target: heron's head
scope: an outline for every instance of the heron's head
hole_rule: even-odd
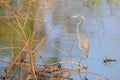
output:
[[[78,18],[78,15],[74,15],[72,16],[70,17],[72,18]]]
[[[85,22],[85,17],[80,14],[75,15],[71,16],[71,20],[73,18],[78,18],[82,21]]]

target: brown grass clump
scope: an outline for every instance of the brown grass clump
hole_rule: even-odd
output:
[[[67,68],[60,66],[63,64],[75,64],[84,68],[85,70],[88,67],[79,63],[73,62],[59,62],[47,65],[36,64],[35,59],[37,49],[44,44],[48,45],[47,44],[46,37],[44,34],[43,21],[43,17],[41,17],[45,14],[42,14],[42,9],[49,8],[54,1],[55,3],[55,0],[49,1],[49,2],[42,0],[41,0],[39,5],[37,4],[37,0],[28,0],[24,1],[18,0],[18,3],[19,3],[24,6],[13,7],[12,4],[17,3],[17,2],[13,2],[9,0],[9,2],[7,1],[0,1],[1,4],[6,7],[8,11],[8,15],[2,16],[0,16],[0,20],[1,20],[6,24],[12,29],[10,36],[11,36],[10,43],[10,47],[5,47],[0,49],[3,50],[9,49],[11,50],[11,54],[12,60],[8,62],[9,61],[0,60],[0,62],[6,63],[7,64],[6,68],[3,69],[3,73],[4,73],[1,77],[2,80],[7,80],[11,79],[18,80],[47,80],[45,79],[61,80],[59,79],[69,80],[71,79],[70,76],[71,71],[75,71],[71,68]],[[37,20],[40,24],[39,28],[40,30],[41,31],[37,31],[34,27],[33,22],[37,22]],[[50,27],[47,33],[49,34],[52,27]],[[38,66],[39,68],[39,69],[37,68]],[[37,42],[37,46],[36,44]],[[41,36],[38,36],[39,35]]]

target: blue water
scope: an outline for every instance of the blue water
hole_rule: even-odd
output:
[[[45,23],[47,29],[50,25],[54,26],[52,29],[50,34],[48,34],[48,42],[49,40],[48,46],[45,51],[44,56],[45,57],[53,57],[53,55],[56,56],[58,61],[67,61],[78,62],[81,55],[81,51],[78,46],[77,41],[76,31],[76,27],[75,27],[78,21],[79,20],[71,20],[69,17],[73,16],[71,15],[82,14],[84,17],[85,15],[85,23],[82,25],[81,30],[85,33],[89,40],[90,46],[88,60],[88,70],[86,71],[96,73],[101,75],[104,76],[114,73],[115,73],[119,74],[119,76],[114,76],[106,79],[113,80],[119,80],[120,78],[120,64],[119,62],[120,56],[119,52],[120,54],[120,31],[119,27],[120,23],[119,24],[120,20],[119,18],[120,16],[118,13],[120,12],[119,7],[120,9],[119,3],[109,3],[105,0],[101,0],[99,5],[94,7],[92,3],[88,3],[88,5],[87,6],[83,4],[83,1],[66,1],[62,0],[57,3],[57,1],[54,5],[55,7],[55,11],[50,9],[47,10],[46,16],[45,20],[49,20],[47,21],[49,22]],[[87,76],[88,80],[94,80],[98,78],[99,77],[91,74],[87,74],[87,75],[81,75],[83,80],[83,76]],[[117,62],[105,63],[102,61],[107,58],[119,60]],[[74,75],[72,76],[76,79],[75,80],[80,79],[80,76],[78,75]],[[54,45],[61,50],[56,49],[53,45]],[[72,57],[71,58],[67,58],[68,55]],[[70,65],[68,66],[65,65],[65,67],[70,67]],[[73,45],[73,49],[72,47]]]
[[[46,61],[46,63],[61,62],[79,62],[82,51],[80,50],[78,46],[78,42],[76,34],[76,24],[77,24],[79,20],[77,19],[71,19],[70,17],[74,15],[79,14],[83,15],[85,18],[85,23],[82,24],[80,30],[81,28],[82,33],[85,33],[89,40],[90,45],[88,56],[88,63],[86,63],[86,58],[85,61],[81,61],[81,63],[87,65],[88,67],[87,72],[91,72],[92,73],[84,74],[75,74],[70,76],[74,78],[74,80],[84,80],[85,75],[89,80],[94,80],[100,77],[92,74],[93,73],[95,73],[104,76],[106,76],[110,74],[118,74],[118,76],[116,75],[111,76],[106,79],[113,80],[120,80],[120,31],[120,14],[119,16],[120,10],[120,2],[115,0],[111,0],[114,2],[110,2],[110,0],[97,0],[100,2],[97,5],[93,2],[91,2],[95,0],[87,0],[90,2],[83,2],[86,0],[59,0],[52,4],[51,7],[43,10],[44,16],[44,25],[47,41],[47,45],[44,45],[40,47],[37,51]],[[117,60],[116,62],[104,63],[104,59],[110,59],[108,58]],[[67,67],[71,68],[78,69],[78,66],[73,65],[74,67],[70,65],[62,65],[62,66],[67,68]],[[6,64],[0,63],[0,66],[1,64],[3,68]],[[41,59],[37,57],[38,64],[39,63],[41,63],[38,59]],[[86,72],[84,69],[82,72]],[[5,59],[4,57],[0,59]],[[6,58],[7,62],[8,58]]]

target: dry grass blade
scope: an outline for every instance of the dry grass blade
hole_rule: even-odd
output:
[[[28,8],[25,19],[23,26],[23,30],[24,29],[27,22],[30,10],[30,6],[28,6]]]
[[[17,21],[18,26],[21,30],[24,40],[27,40],[27,38],[22,25],[20,22],[18,15],[17,15],[15,10],[11,8],[11,6],[7,4],[5,5],[12,11],[14,11],[16,21]]]
[[[46,36],[44,36],[37,46],[35,48],[33,51],[33,53],[37,51],[36,50],[42,45],[42,42],[43,44],[45,40],[46,42]],[[48,34],[49,34],[53,26],[50,26],[48,30]]]
[[[21,56],[22,55],[24,50],[25,50],[26,46],[28,46],[29,40],[28,40],[23,48],[18,54],[14,60],[13,60],[11,65],[9,67],[8,65],[8,70],[6,74],[5,73],[5,77],[6,77],[13,67],[17,61]]]
[[[0,5],[2,3],[7,4],[5,3],[10,3],[10,0],[0,0]]]
[[[74,64],[78,66],[81,66],[87,69],[87,66],[82,64],[78,62],[55,62],[57,63],[50,64],[50,66],[58,64]]]

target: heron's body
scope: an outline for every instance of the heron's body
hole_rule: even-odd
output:
[[[81,31],[77,31],[80,29],[77,29],[76,32],[77,32],[78,44],[78,45],[82,52],[82,54],[86,56],[87,58],[88,56],[89,43],[88,39],[86,35],[82,33],[79,32]],[[79,33],[79,34],[78,35],[78,33]]]
[[[89,43],[89,41],[86,35],[80,32],[80,27],[84,20],[84,17],[83,16],[79,14],[80,15],[76,15],[71,18],[77,17],[81,20],[79,21],[81,22],[77,23],[76,32],[78,40],[78,45],[82,52],[82,54],[86,56],[87,57],[88,57]]]

